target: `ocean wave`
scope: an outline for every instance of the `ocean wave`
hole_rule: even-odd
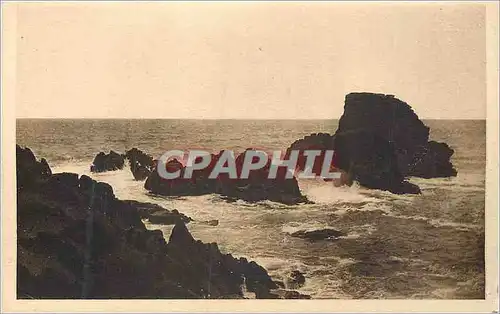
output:
[[[412,216],[404,215],[393,214],[389,214],[389,216],[396,218],[409,220],[420,221],[424,221],[436,228],[443,227],[450,227],[459,230],[467,231],[470,230],[476,230],[482,228],[482,226],[477,224],[457,222],[442,219],[438,219],[421,216],[416,215]]]
[[[361,212],[382,212],[386,214],[393,213],[391,208],[390,203],[374,202],[376,203],[361,203],[363,204],[355,203],[341,203],[343,204],[332,213],[338,216],[346,215],[354,211]]]
[[[356,184],[351,185],[353,186],[346,186],[336,187],[330,182],[310,180],[299,180],[299,185],[303,194],[304,194],[312,201],[319,204],[336,204],[349,203],[353,204],[358,203],[366,203],[370,202],[373,203],[383,201],[375,197],[362,193],[365,189]]]

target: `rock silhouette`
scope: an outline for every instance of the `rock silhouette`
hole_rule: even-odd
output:
[[[404,176],[398,166],[397,156],[394,150],[392,143],[385,140],[379,136],[366,130],[357,130],[355,131],[348,131],[336,134],[335,139],[335,149],[337,156],[337,162],[336,166],[346,171],[349,175],[351,180],[357,181],[361,185],[368,188],[386,190],[396,194],[415,193],[419,193],[420,189],[416,186],[406,181]]]
[[[322,229],[310,231],[297,231],[291,234],[292,237],[296,237],[310,240],[311,241],[316,241],[328,239],[334,239],[344,235],[345,234],[335,229],[331,229],[325,228],[327,229]]]
[[[149,155],[138,149],[135,147],[125,152],[125,158],[129,159],[130,168],[135,180],[141,181],[146,179],[151,173],[154,167],[154,162],[153,157]]]
[[[61,299],[90,298],[94,299],[133,298],[243,298],[242,287],[245,281],[248,291],[256,292],[257,297],[273,297],[270,290],[278,287],[262,267],[243,258],[236,259],[229,254],[222,254],[215,243],[206,244],[194,239],[185,225],[185,216],[179,214],[167,244],[160,230],[147,230],[140,218],[163,210],[155,205],[129,201],[122,201],[116,198],[110,185],[95,181],[88,176],[69,173],[52,174],[46,162],[37,160],[31,150],[17,146],[17,251],[17,298],[50,298]],[[288,297],[298,297],[290,292]]]
[[[131,205],[137,209],[139,215],[142,219],[146,219],[153,224],[174,225],[178,222],[188,223],[194,220],[193,219],[181,213],[177,209],[168,210],[156,204],[140,202],[131,200],[124,200],[127,204]]]
[[[294,204],[308,202],[307,198],[301,194],[296,177],[286,178],[286,168],[280,167],[274,180],[268,177],[270,169],[270,159],[263,168],[250,171],[248,178],[244,179],[240,178],[243,162],[247,152],[252,149],[249,148],[235,158],[236,170],[237,178],[230,178],[228,174],[224,173],[212,179],[209,176],[220,157],[222,153],[211,155],[211,161],[205,169],[194,171],[191,179],[183,178],[186,168],[182,163],[175,159],[170,160],[166,164],[166,168],[168,172],[180,171],[180,177],[175,179],[165,179],[160,177],[156,168],[150,175],[144,185],[147,190],[153,193],[169,196],[200,195],[214,193],[224,196],[229,200],[234,200],[239,199],[250,202],[255,202],[264,200],[268,200],[288,204]]]
[[[420,176],[429,178],[439,176],[455,176],[456,172],[449,160],[454,152],[447,144],[429,141],[429,130],[407,103],[398,99],[391,95],[368,93],[351,93],[346,96],[343,116],[340,119],[336,135],[348,131],[365,130],[391,143],[396,156],[398,169],[403,176]]]
[[[109,154],[105,154],[104,152],[100,152],[96,155],[90,168],[91,172],[101,172],[118,170],[123,169],[124,165],[124,157],[121,155],[111,150]]]
[[[453,167],[450,159],[454,152],[447,144],[429,141],[429,129],[418,117],[408,104],[390,95],[370,93],[349,93],[345,99],[344,112],[340,119],[338,128],[334,135],[322,133],[307,136],[292,143],[288,150],[297,149],[302,151],[308,149],[315,149],[323,151],[333,149],[335,153],[332,166],[346,172],[342,182],[349,184],[355,181],[368,188],[385,190],[398,194],[408,193],[413,194],[420,193],[419,187],[406,181],[406,177],[413,176],[427,178],[456,176],[457,172]],[[322,160],[318,158],[314,164],[316,174]],[[304,170],[303,163],[299,163],[299,170]]]
[[[316,157],[313,166],[311,170],[313,174],[320,175],[325,156],[325,150],[334,150],[334,137],[327,133],[314,133],[303,138],[298,140],[297,140],[288,147],[286,153],[284,159],[289,159],[293,150],[298,151],[297,166],[297,170],[305,170],[306,158],[304,154],[305,151],[312,151],[317,150],[321,152],[321,155]],[[335,155],[332,161],[335,161],[336,157]]]
[[[46,160],[43,158],[38,162],[35,157],[32,151],[28,148],[24,149],[17,145],[16,146],[16,170],[17,186],[18,190],[22,190],[23,188],[37,185],[39,181],[43,181],[50,177],[52,174],[51,170]]]

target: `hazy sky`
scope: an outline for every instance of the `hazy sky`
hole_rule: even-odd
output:
[[[481,4],[392,4],[300,3],[220,3],[35,3],[18,5],[17,117],[88,118],[337,118],[342,114],[345,94],[354,91],[371,91],[393,94],[411,104],[421,118],[485,118],[486,87],[485,80],[485,10]]]

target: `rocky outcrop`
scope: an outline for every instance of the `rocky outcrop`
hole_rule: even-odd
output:
[[[133,148],[125,152],[125,158],[129,159],[130,168],[135,180],[141,181],[146,179],[151,173],[154,167],[154,160],[151,156],[136,148]]]
[[[22,148],[16,144],[16,167],[17,189],[22,190],[26,187],[35,186],[41,181],[47,180],[52,174],[51,170],[46,160],[43,158],[39,161],[37,161],[32,151],[28,148]]]
[[[193,196],[214,193],[216,181],[208,179],[208,175],[204,176],[200,175],[200,171],[195,171],[191,179],[184,179],[183,177],[185,170],[184,165],[176,159],[174,159],[167,162],[166,167],[167,172],[172,172],[180,171],[180,178],[168,179],[161,178],[155,164],[155,167],[147,179],[144,185],[145,189],[154,194],[169,196],[187,196],[191,195]]]
[[[101,172],[118,170],[123,169],[124,165],[124,156],[121,155],[111,150],[109,154],[105,154],[104,152],[100,152],[96,155],[90,168],[91,172]]]
[[[456,176],[457,172],[449,160],[454,152],[447,144],[429,141],[429,129],[418,117],[408,104],[390,95],[367,93],[351,93],[346,96],[343,116],[339,120],[338,129],[334,135],[322,133],[310,135],[293,143],[287,151],[294,149],[302,150],[313,149],[323,151],[333,149],[335,153],[332,167],[341,169],[345,174],[342,179],[343,183],[350,184],[354,181],[359,182],[362,186],[374,189],[386,190],[398,194],[409,193],[413,194],[420,193],[419,187],[406,181],[406,177],[413,176],[428,178]],[[321,168],[322,159],[318,158],[315,164],[315,174]],[[304,170],[303,163],[299,163],[299,170]]]
[[[351,93],[346,96],[345,100],[344,113],[340,119],[336,135],[346,132],[362,130],[376,135],[392,145],[396,158],[398,169],[403,176],[420,176],[424,177],[449,176],[457,175],[450,162],[453,151],[445,143],[429,142],[429,130],[407,103],[398,99],[391,95],[368,93]]]
[[[166,167],[168,172],[180,171],[180,177],[175,179],[167,179],[161,178],[156,169],[151,173],[145,183],[145,188],[152,193],[169,196],[201,195],[206,194],[216,193],[225,197],[229,200],[235,200],[239,199],[250,202],[256,202],[264,200],[268,200],[288,204],[294,204],[308,202],[307,198],[301,194],[296,177],[286,178],[286,168],[279,169],[275,179],[270,179],[268,175],[270,170],[270,159],[265,167],[255,170],[251,170],[247,179],[240,179],[243,162],[247,150],[235,158],[237,179],[229,178],[228,174],[222,174],[212,180],[209,176],[220,157],[222,152],[216,155],[212,154],[209,166],[204,169],[194,171],[192,177],[188,179],[183,178],[186,168],[182,163],[175,159],[168,161]]]
[[[95,181],[88,176],[69,173],[52,174],[46,162],[37,161],[31,150],[17,146],[17,153],[17,294],[18,298],[54,298],[58,299],[91,298],[95,299],[126,298],[243,298],[242,286],[246,285],[246,290],[255,292],[257,297],[273,297],[271,289],[278,288],[263,268],[254,262],[221,253],[215,243],[206,244],[194,239],[185,225],[185,218],[177,219],[167,244],[160,230],[147,230],[141,219],[162,210],[154,205],[116,199],[111,185]],[[290,291],[289,297],[297,296]]]
[[[392,143],[387,141],[376,134],[366,130],[355,130],[337,133],[335,137],[336,166],[344,170],[349,174],[350,180],[357,181],[361,185],[368,188],[375,189],[386,190],[396,194],[403,194],[408,193],[415,194],[421,192],[418,187],[406,181],[405,177],[398,167],[398,160]]]
[[[291,233],[291,236],[310,240],[311,241],[315,241],[331,239],[336,239],[340,237],[340,236],[344,236],[345,234],[337,230],[333,229],[325,228],[327,229],[321,229],[317,230],[307,231],[302,230]]]
[[[124,202],[136,208],[138,213],[141,218],[146,220],[153,224],[174,225],[178,222],[187,223],[193,221],[193,219],[181,213],[177,209],[168,210],[156,204],[140,202],[131,200],[127,200],[122,202]]]
[[[312,173],[319,176],[321,172],[325,156],[325,151],[330,150],[334,150],[334,137],[327,133],[313,133],[313,134],[306,136],[303,138],[296,141],[290,145],[286,151],[284,159],[289,159],[292,151],[298,151],[297,170],[304,171],[306,162],[306,157],[303,152],[307,151],[316,150],[321,151],[321,155],[316,157],[312,169]],[[334,162],[336,156],[334,156],[333,161]]]
[[[345,96],[344,112],[340,119],[336,134],[340,134],[345,132],[362,130],[372,134],[390,143],[398,157],[398,168],[402,174],[406,174],[412,157],[419,149],[419,147],[427,143],[429,135],[429,130],[419,118],[408,104],[396,98],[392,95],[377,94],[371,93],[351,93]]]

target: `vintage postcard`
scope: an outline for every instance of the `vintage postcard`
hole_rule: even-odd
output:
[[[498,2],[75,2],[2,2],[2,312],[442,312],[496,312],[498,305]]]

